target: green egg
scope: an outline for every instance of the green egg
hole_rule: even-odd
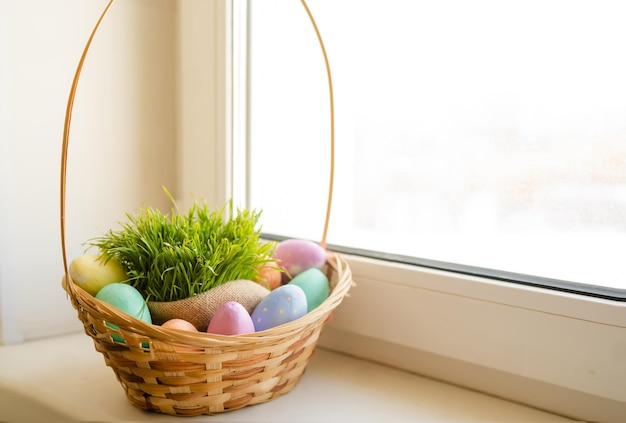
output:
[[[152,324],[151,314],[144,299],[137,289],[125,283],[113,283],[103,287],[97,294],[96,298],[113,306],[130,315],[147,323]],[[124,343],[125,342],[120,335],[114,334],[112,337],[114,341]],[[116,325],[106,322],[106,325],[116,330],[119,329]]]
[[[296,275],[289,283],[290,284],[299,286],[304,291],[307,301],[307,313],[318,307],[328,297],[330,292],[328,279],[324,273],[318,268],[312,267]]]
[[[152,321],[149,309],[144,299],[137,289],[125,283],[112,283],[104,287],[97,293],[96,298],[107,303],[136,318],[151,324]]]

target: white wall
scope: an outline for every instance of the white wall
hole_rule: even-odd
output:
[[[177,62],[178,75],[177,108],[178,150],[177,172],[179,203],[183,208],[192,200],[191,193],[197,198],[204,198],[212,207],[221,207],[231,196],[231,151],[224,147],[231,134],[229,97],[231,89],[230,68],[230,58],[231,42],[229,34],[230,0],[178,0],[178,39]]]
[[[66,102],[75,67],[90,31],[106,4],[106,0],[2,0],[0,7],[0,342],[11,343],[80,329],[78,319],[60,284],[63,271],[59,230],[59,176],[62,133]],[[76,100],[71,132],[68,177],[68,257],[83,253],[81,243],[125,219],[124,214],[144,204],[165,208],[168,203],[160,187],[165,184],[172,191],[182,188],[176,182],[176,2],[169,0],[126,0],[115,3],[97,35],[85,65]]]

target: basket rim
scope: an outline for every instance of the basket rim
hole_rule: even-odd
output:
[[[130,315],[107,303],[96,298],[71,281],[71,277],[63,276],[62,285],[67,294],[72,298],[75,308],[79,307],[92,314],[99,314],[103,316],[103,320],[119,327],[124,330],[129,329],[137,336],[160,340],[164,342],[201,347],[213,347],[217,345],[225,347],[252,344],[257,345],[261,342],[269,342],[282,339],[291,334],[295,334],[312,324],[318,323],[321,319],[325,321],[329,314],[341,303],[353,284],[351,271],[348,265],[338,253],[327,250],[327,264],[337,273],[338,281],[324,302],[317,307],[296,320],[262,331],[238,335],[222,335],[203,332],[193,332],[168,328],[145,322]]]

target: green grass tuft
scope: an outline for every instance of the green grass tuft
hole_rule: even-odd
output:
[[[127,214],[128,223],[121,223],[121,230],[108,232],[101,237],[90,240],[87,244],[98,248],[106,259],[115,259],[124,266],[130,277],[130,283],[141,292],[144,297],[152,301],[173,301],[195,296],[223,283],[239,279],[252,279],[258,275],[259,265],[270,261],[275,247],[275,242],[266,243],[261,240],[258,225],[261,212],[246,209],[233,211],[232,202],[218,210],[210,211],[206,205],[195,201],[186,214],[179,214],[172,196],[166,191],[174,208],[168,216],[155,209],[144,207],[134,214]]]

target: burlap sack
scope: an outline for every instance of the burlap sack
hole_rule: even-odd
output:
[[[259,284],[249,280],[237,280],[225,283],[196,296],[172,302],[147,302],[150,310],[153,323],[159,325],[170,319],[177,318],[186,320],[193,324],[200,331],[206,331],[210,321],[221,304],[230,301],[235,301],[243,305],[250,314],[258,304],[270,291]]]

